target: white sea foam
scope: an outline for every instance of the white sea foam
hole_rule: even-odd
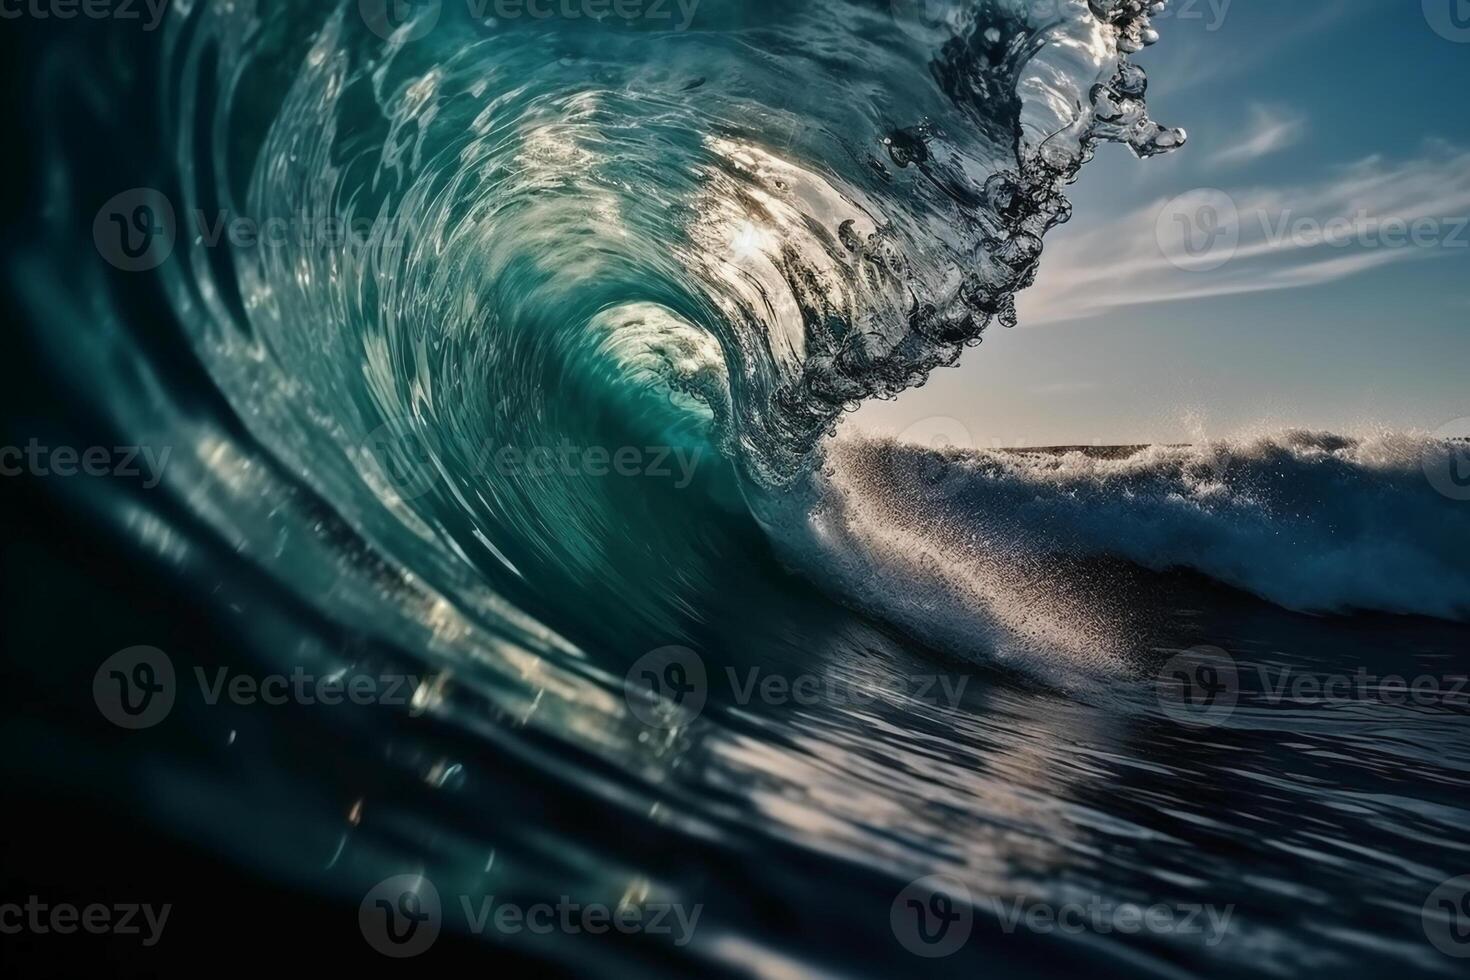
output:
[[[1108,557],[1158,571],[1187,568],[1291,610],[1319,613],[1383,612],[1470,619],[1470,503],[1439,492],[1430,474],[1467,470],[1464,445],[1399,432],[1349,436],[1291,430],[1193,446],[1153,446],[1130,452],[933,450],[866,435],[840,437],[827,443],[823,465],[800,490],[756,505],[786,559],[853,602],[946,649],[1033,664],[1039,660],[1106,669],[1124,649],[1118,621],[1094,602],[1099,584],[1079,581],[1075,559]]]

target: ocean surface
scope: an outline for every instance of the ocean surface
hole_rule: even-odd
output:
[[[32,83],[15,98],[25,217],[6,232],[7,290],[55,413],[9,421],[12,442],[85,430],[137,451],[138,479],[70,481],[54,491],[148,581],[221,631],[218,646],[152,635],[94,650],[55,625],[47,654],[12,670],[38,689],[72,676],[86,724],[53,703],[21,705],[8,722],[35,750],[9,763],[248,874],[338,910],[372,948],[433,932],[490,970],[507,955],[590,974],[1292,976],[1462,973],[1470,935],[1470,837],[1470,464],[1465,445],[1419,433],[1265,431],[1202,445],[1005,451],[921,444],[856,431],[841,419],[865,400],[894,397],[1015,322],[1014,296],[1033,280],[1046,232],[1069,217],[1065,188],[1106,141],[1148,157],[1181,147],[1185,133],[1149,119],[1144,74],[1127,57],[1158,39],[1140,0],[720,0],[607,7],[601,16],[532,16],[517,4],[174,2],[153,31],[71,30],[26,55]],[[549,928],[476,916],[486,896],[501,904],[595,906],[645,915],[636,929]],[[227,685],[296,676],[313,692],[270,706]],[[364,683],[364,703],[322,704],[320,680]]]

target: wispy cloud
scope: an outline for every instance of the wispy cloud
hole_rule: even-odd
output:
[[[1119,308],[1183,300],[1310,287],[1348,278],[1393,263],[1448,256],[1470,259],[1470,151],[1436,143],[1417,158],[1392,163],[1374,156],[1337,170],[1318,182],[1286,187],[1247,187],[1227,190],[1199,189],[1128,212],[1092,231],[1069,235],[1064,227],[1049,237],[1036,285],[1021,296],[1022,321],[1034,324],[1094,316]]]
[[[1253,161],[1284,149],[1294,144],[1302,137],[1305,126],[1305,118],[1287,109],[1257,104],[1252,107],[1249,128],[1245,136],[1213,159],[1220,165],[1238,164]]]

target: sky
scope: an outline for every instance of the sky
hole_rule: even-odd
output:
[[[1074,218],[1048,235],[1037,283],[1020,298],[1021,325],[1010,331],[994,325],[960,363],[892,402],[866,404],[847,424],[983,448],[1191,441],[1288,426],[1351,432],[1372,427],[1470,432],[1470,0],[1174,0],[1174,12],[1156,23],[1163,39],[1135,59],[1149,71],[1152,118],[1188,130],[1189,143],[1175,153],[1140,162],[1124,147],[1105,145],[1071,190]]]

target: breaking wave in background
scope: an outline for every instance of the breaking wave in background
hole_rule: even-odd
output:
[[[1111,557],[1157,572],[1188,569],[1291,610],[1314,613],[1388,612],[1463,620],[1470,616],[1470,515],[1456,497],[1433,490],[1426,469],[1448,480],[1463,465],[1464,449],[1434,437],[1387,432],[1358,437],[1290,430],[1194,445],[982,452],[953,446],[926,447],[863,434],[834,441],[805,491],[781,501],[775,539],[795,564],[930,643],[974,657],[997,656],[1060,681],[1079,667],[1110,674],[1123,665],[1132,638],[1116,610],[1097,611],[1097,582],[1077,572],[1076,559]]]

